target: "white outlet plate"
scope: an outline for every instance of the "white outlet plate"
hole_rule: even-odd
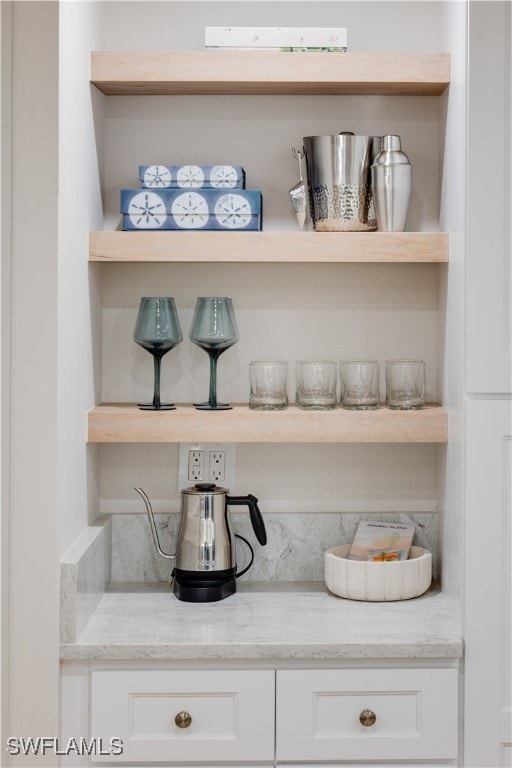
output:
[[[213,451],[209,451],[209,467],[207,468],[208,474],[208,481],[220,484],[224,483],[226,479],[225,473],[226,459],[226,452],[222,450],[215,450]]]
[[[192,486],[197,482],[215,483],[228,490],[232,493],[234,492],[235,472],[235,443],[220,443],[198,442],[196,443],[180,443],[179,446],[177,491]],[[199,473],[203,477],[198,477]]]
[[[192,450],[188,452],[188,479],[195,482],[200,482],[204,481],[205,475],[205,452],[202,450]]]

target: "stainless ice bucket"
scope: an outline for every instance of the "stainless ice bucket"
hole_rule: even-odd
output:
[[[303,138],[305,148],[310,211],[315,231],[364,231],[375,230],[377,226],[372,197],[370,166],[381,148],[381,137],[356,135],[349,133],[341,133],[337,135],[325,136],[312,136]]]

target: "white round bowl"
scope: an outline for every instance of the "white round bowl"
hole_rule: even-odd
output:
[[[408,560],[389,562],[374,562],[350,560],[347,558],[351,545],[347,544],[331,548],[325,552],[325,584],[331,592],[341,597],[354,600],[377,601],[392,601],[409,599],[421,595],[429,588],[432,578],[432,556],[431,551],[412,545]]]

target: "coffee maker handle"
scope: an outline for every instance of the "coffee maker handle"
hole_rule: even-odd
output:
[[[244,496],[227,496],[227,503],[230,505],[248,506],[249,508],[250,518],[254,532],[259,543],[263,546],[267,544],[267,534],[262,516],[258,506],[258,499],[251,494]]]

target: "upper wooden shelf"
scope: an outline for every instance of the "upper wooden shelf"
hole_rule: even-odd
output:
[[[295,263],[299,262],[312,263],[360,262],[431,263],[448,261],[448,234],[437,232],[413,232],[403,233],[381,232],[273,232],[147,231],[92,231],[89,237],[89,260],[99,262],[208,262]]]
[[[112,95],[219,94],[318,94],[439,95],[446,89],[450,78],[448,53],[373,53],[359,52],[337,53],[292,53],[265,51],[222,51],[152,52],[98,51],[91,54],[91,80],[103,93]]]
[[[177,410],[161,412],[142,411],[132,404],[103,404],[92,409],[88,414],[88,441],[95,443],[191,442],[249,442],[308,443],[322,442],[393,443],[447,443],[447,412],[439,406],[431,404],[419,411],[394,411],[383,407],[374,411],[349,411],[339,407],[330,411],[301,411],[293,405],[282,411],[267,412],[252,410],[246,405],[237,405],[231,410],[212,412],[199,411],[190,405],[178,405]]]

